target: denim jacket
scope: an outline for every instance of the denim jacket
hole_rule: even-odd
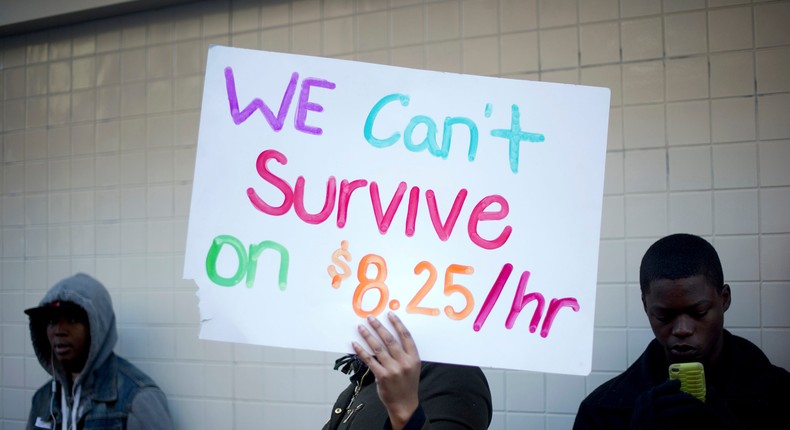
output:
[[[172,429],[172,424],[164,394],[151,378],[123,358],[113,354],[96,370],[94,382],[82,394],[83,410],[79,419],[78,428],[87,430],[134,429]],[[54,394],[51,381],[39,389],[34,395],[27,430],[51,428],[53,416],[59,429],[62,424],[62,417],[60,397],[61,384],[57,384]]]
[[[30,316],[30,331],[33,348],[43,369],[52,375],[53,379],[34,394],[27,430],[39,428],[56,429],[52,424],[53,418],[59,430],[64,420],[61,401],[63,389],[68,393],[74,391],[69,374],[55,358],[47,333],[49,318],[42,308],[57,308],[63,303],[70,303],[84,310],[87,317],[90,334],[90,345],[85,363],[76,382],[79,392],[77,429],[123,429],[168,430],[173,428],[165,394],[150,377],[129,362],[114,354],[113,349],[117,341],[116,319],[110,294],[99,281],[84,273],[79,273],[60,281],[47,292],[37,308],[28,309],[24,312]]]

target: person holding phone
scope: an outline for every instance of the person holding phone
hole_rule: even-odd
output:
[[[414,340],[408,330],[395,313],[389,312],[387,316],[396,334],[391,333],[379,320],[373,317],[366,318],[369,326],[359,325],[359,332],[372,354],[355,341],[351,344],[356,354],[350,354],[337,360],[335,368],[351,374],[351,384],[338,396],[329,419],[324,425],[323,430],[380,430],[486,430],[490,424],[492,417],[492,406],[490,390],[485,376],[479,367],[454,365],[421,361]]]
[[[579,407],[573,428],[577,430],[588,429],[755,429],[774,428],[775,423],[787,422],[785,409],[790,402],[790,372],[772,364],[763,352],[751,342],[724,329],[724,314],[732,303],[731,288],[723,282],[723,270],[717,253],[711,244],[699,236],[683,233],[666,236],[652,244],[643,257],[640,268],[641,300],[651,328],[655,336],[641,356],[621,374],[604,383],[587,396]],[[668,378],[670,364],[702,362],[706,387],[704,401],[680,390],[681,381]]]

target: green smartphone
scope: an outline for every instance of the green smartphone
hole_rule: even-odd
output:
[[[705,381],[704,368],[702,364],[698,362],[690,362],[686,363],[674,363],[669,366],[669,378],[673,380],[681,380],[681,391],[691,394],[700,400],[704,402],[706,397],[706,386]]]

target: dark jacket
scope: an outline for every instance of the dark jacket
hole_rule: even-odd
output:
[[[81,421],[81,429],[129,429],[170,428],[170,420],[167,412],[165,396],[152,379],[124,359],[112,354],[95,372],[95,381],[92,392],[86,392],[81,395],[89,401],[84,402],[86,410]],[[28,429],[43,428],[36,426],[36,422],[48,422],[52,416],[58,424],[63,420],[60,403],[62,384],[55,384],[54,403],[51,382],[37,390],[33,398]]]
[[[425,430],[448,430],[453,429],[484,430],[488,428],[492,417],[491,395],[487,380],[480,367],[473,367],[423,362],[421,371],[419,390],[420,406],[404,430],[420,429]],[[323,430],[376,430],[389,427],[388,413],[378,397],[374,375],[364,368],[351,377],[352,382],[339,396],[335,404],[329,421],[324,425]],[[355,397],[357,385],[360,389]]]
[[[113,349],[117,341],[116,320],[109,292],[96,279],[84,274],[76,274],[61,281],[51,288],[40,302],[41,306],[58,301],[74,303],[86,312],[90,334],[90,344],[87,360],[76,383],[72,383],[57,361],[53,361],[51,349],[46,333],[47,319],[30,313],[30,331],[33,348],[41,365],[53,378],[34,394],[27,429],[45,428],[54,418],[59,429],[63,418],[61,393],[65,390],[72,410],[76,399],[75,392],[79,392],[78,417],[78,429],[138,429],[167,430],[173,428],[165,395],[152,379],[129,362],[115,355]]]
[[[708,394],[706,404],[713,416],[722,421],[716,428],[747,429],[757,429],[774,428],[774,423],[786,422],[786,405],[790,404],[790,374],[785,369],[772,365],[763,352],[754,344],[725,330],[723,351],[715,368],[705,368],[705,376]],[[579,408],[574,425],[574,430],[591,429],[627,429],[636,405],[636,400],[640,395],[668,379],[668,366],[661,345],[654,339],[635,363],[619,375],[601,385],[585,398]]]

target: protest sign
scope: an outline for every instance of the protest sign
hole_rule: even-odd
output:
[[[609,102],[609,89],[426,71],[332,59],[213,46],[208,53],[183,277],[196,281],[200,298],[201,338],[311,350],[351,352],[350,341],[359,339],[356,328],[369,315],[383,317],[385,312],[396,312],[412,332],[423,360],[570,374],[588,374],[590,367]]]

